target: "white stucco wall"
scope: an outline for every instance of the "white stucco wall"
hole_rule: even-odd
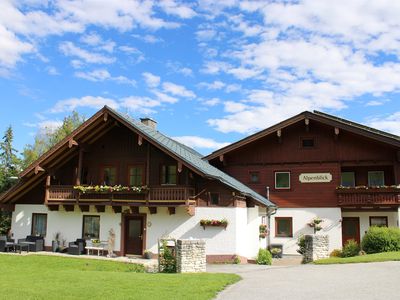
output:
[[[297,243],[298,237],[304,234],[311,234],[315,231],[306,224],[311,222],[313,218],[318,217],[325,221],[321,224],[323,228],[318,234],[327,234],[329,237],[329,247],[331,252],[334,249],[341,248],[342,241],[341,226],[341,208],[279,208],[276,214],[271,217],[271,228],[270,232],[271,236],[271,243],[283,244],[283,254],[298,254],[296,250],[298,249]],[[292,217],[293,225],[293,237],[284,238],[282,237],[275,237],[275,217]]]
[[[158,208],[157,214],[149,214],[148,209],[143,207],[139,213],[147,213],[146,228],[146,248],[155,253],[157,252],[157,240],[162,237],[182,238],[184,239],[193,238],[206,240],[206,253],[210,255],[235,254],[250,258],[255,256],[260,246],[260,242],[258,238],[258,227],[261,222],[258,207],[250,208],[229,207],[225,208],[207,207],[197,207],[195,216],[189,216],[184,208],[177,208],[175,214],[169,215],[167,208]],[[115,250],[119,252],[121,245],[121,214],[116,214],[111,211],[111,207],[106,207],[106,213],[97,213],[94,208],[90,206],[90,212],[82,213],[77,206],[74,212],[58,211],[49,211],[45,205],[16,205],[13,215],[12,231],[16,239],[25,237],[31,233],[31,223],[32,213],[47,213],[47,234],[45,238],[45,245],[50,246],[56,232],[61,232],[63,239],[69,242],[81,237],[82,233],[82,227],[83,215],[100,215],[100,239],[106,241],[108,237],[108,232],[112,227],[116,234]],[[222,219],[227,218],[229,224],[226,229],[219,227],[208,227],[204,229],[199,225],[200,219]]]
[[[342,213],[342,217],[359,217],[360,223],[360,239],[362,239],[365,233],[369,228],[370,227],[369,222],[369,217],[372,216],[386,216],[388,219],[388,226],[391,227],[398,227],[398,222],[399,212],[392,212],[394,211],[387,212],[383,212],[379,211],[381,212],[344,212]]]

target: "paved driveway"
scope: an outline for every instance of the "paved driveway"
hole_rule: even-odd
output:
[[[306,265],[282,267],[265,267],[253,265],[234,265],[208,266],[208,272],[227,272],[236,273],[242,276],[243,280],[220,293],[217,298],[221,300],[249,299],[253,300],[260,299],[307,299],[328,300],[339,299],[400,299],[400,262],[385,262],[381,263],[334,265]]]

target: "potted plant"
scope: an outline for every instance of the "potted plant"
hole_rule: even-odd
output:
[[[145,250],[143,256],[145,259],[151,259],[152,254],[149,250]]]
[[[274,249],[273,247],[270,251],[272,255],[273,258],[279,258],[283,257],[281,255],[282,250],[279,248],[274,247]]]
[[[60,248],[61,244],[61,234],[60,232],[56,232],[54,235],[54,238],[52,242],[52,252],[58,252]]]
[[[322,230],[321,222],[322,224],[323,220],[321,218],[317,217],[316,217],[309,223],[307,224],[314,229],[314,234],[321,230]]]

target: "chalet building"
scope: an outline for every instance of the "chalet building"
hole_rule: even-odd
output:
[[[349,239],[354,239],[359,242],[366,230],[372,225],[385,226],[399,226],[400,214],[400,137],[326,114],[314,111],[302,113],[289,119],[216,151],[206,157],[211,164],[245,184],[263,196],[269,189],[269,200],[276,204],[278,209],[269,211],[270,219],[270,243],[284,244],[284,253],[296,254],[296,242],[300,235],[313,233],[315,228],[321,233],[329,235],[331,249],[340,248]],[[319,224],[313,221],[316,217],[323,221]]]
[[[55,234],[59,233],[66,242],[74,241],[78,238],[107,240],[111,229],[115,232],[115,251],[121,255],[142,255],[145,249],[157,254],[157,240],[164,237],[181,238],[205,238],[208,261],[230,259],[235,255],[245,258],[254,257],[262,243],[259,239],[259,227],[268,207],[275,207],[265,196],[263,188],[260,194],[210,164],[196,151],[169,138],[157,131],[155,122],[149,119],[136,122],[105,106],[67,137],[51,149],[20,174],[19,183],[0,196],[1,209],[12,210],[12,233],[15,240],[31,235],[39,235],[44,237],[46,249],[50,250]],[[211,220],[222,221],[219,226],[207,226],[201,220]]]

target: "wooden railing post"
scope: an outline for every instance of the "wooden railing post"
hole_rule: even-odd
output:
[[[46,178],[45,196],[45,204],[48,204],[49,196],[49,190],[51,182],[51,176],[49,175],[47,175]]]

